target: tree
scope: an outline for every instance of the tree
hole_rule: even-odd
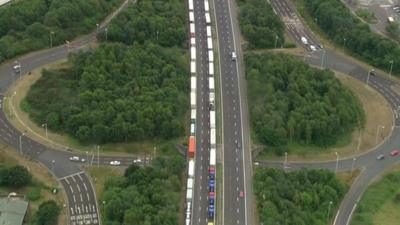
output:
[[[0,174],[0,183],[3,185],[8,186],[14,188],[20,188],[25,186],[31,183],[32,177],[32,176],[27,170],[25,167],[19,165],[8,168],[2,169],[1,173]]]
[[[245,58],[250,110],[252,126],[259,141],[267,145],[267,149],[271,149],[280,156],[286,151],[288,142],[308,145],[316,145],[324,147],[335,144],[339,137],[350,134],[357,127],[364,124],[364,112],[358,99],[334,77],[332,71],[314,69],[294,57],[282,54],[265,53],[267,54],[248,54]]]
[[[35,224],[38,225],[56,225],[58,221],[58,217],[61,209],[60,208],[54,200],[51,200],[44,202],[40,205],[35,217]]]

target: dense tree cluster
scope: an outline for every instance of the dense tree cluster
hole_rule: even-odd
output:
[[[318,20],[318,25],[328,36],[332,40],[336,43],[342,46],[344,43],[344,39],[346,39],[345,48],[354,55],[361,58],[371,64],[389,71],[391,59],[395,61],[400,59],[400,46],[393,41],[380,35],[371,32],[369,26],[356,18],[342,2],[337,0],[304,0],[306,8],[311,15]],[[393,63],[393,72],[400,73],[400,63]]]
[[[284,25],[280,18],[274,12],[271,5],[268,1],[262,0],[239,0],[238,2],[239,6],[240,18],[239,17],[241,31],[249,43],[249,48],[275,48],[275,42],[277,46],[281,46],[284,42]]]
[[[50,129],[66,132],[83,142],[116,142],[160,138],[168,139],[182,135],[183,131],[183,115],[187,111],[188,99],[188,65],[184,49],[177,48],[184,45],[185,34],[186,14],[181,1],[177,0],[160,1],[146,0],[138,0],[113,20],[108,31],[108,42],[103,44],[97,49],[70,57],[70,68],[51,71],[43,71],[43,76],[31,88],[26,99],[31,117],[39,124],[47,123]],[[158,43],[155,35],[153,30],[159,32]]]
[[[332,172],[325,170],[302,170],[291,172],[287,172],[277,169],[257,169],[254,178],[254,188],[257,199],[258,210],[260,215],[260,222],[265,225],[324,225],[328,224],[328,218],[332,218],[334,209],[338,206],[346,191],[346,186],[336,178]]]
[[[63,44],[66,40],[70,40],[80,34],[86,33],[96,28],[96,23],[98,23],[116,7],[123,0],[87,0],[83,1],[77,0],[23,0],[19,1],[14,1],[8,5],[4,6],[0,8],[0,62],[20,54],[50,46],[50,34],[52,31],[52,41],[53,45]]]
[[[20,188],[30,184],[32,180],[32,176],[26,168],[22,166],[17,165],[17,166],[8,167],[2,166],[0,166],[0,185],[12,188]]]
[[[357,98],[335,78],[332,71],[312,68],[303,62],[289,55],[268,53],[260,55],[247,55],[245,59],[249,101],[252,125],[259,140],[263,143],[273,147],[285,146],[289,142],[294,142],[302,144],[312,144],[323,146],[334,144],[341,135],[349,134],[355,126],[364,124],[364,113],[361,105]]]
[[[104,215],[104,224],[131,224],[154,225],[174,225],[179,224],[179,209],[182,184],[181,173],[184,167],[184,159],[179,156],[170,158],[157,158],[152,162],[152,166],[148,167],[139,167],[135,165],[131,165],[125,172],[124,177],[116,177],[106,182],[102,199],[105,203]]]
[[[187,39],[186,24],[186,15],[187,11],[181,0],[152,0],[137,0],[135,7],[129,7],[126,11],[121,13],[115,21],[111,25],[108,30],[108,38],[109,40],[122,42],[126,44],[132,44],[133,42],[137,42],[143,44],[148,41],[153,42],[165,47],[175,46],[179,46],[183,47],[183,43]]]
[[[180,136],[183,131],[182,117],[186,111],[188,102],[187,97],[188,89],[187,72],[187,66],[181,52],[177,49],[166,49],[151,43],[141,46],[137,44],[130,46],[118,43],[101,45],[97,50],[79,54],[71,58],[71,68],[53,71],[43,71],[43,76],[32,86],[26,99],[29,105],[31,117],[39,124],[46,122],[51,129],[67,132],[83,142],[116,142],[157,138],[168,138]]]
[[[58,223],[58,217],[60,213],[61,209],[57,204],[55,201],[51,200],[41,203],[35,215],[33,225],[57,225]]]

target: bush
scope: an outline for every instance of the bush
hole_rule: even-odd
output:
[[[25,167],[17,165],[18,166],[14,166],[7,168],[2,168],[0,171],[0,184],[6,186],[13,188],[20,188],[25,186],[31,183],[32,177],[32,176],[27,170]]]
[[[35,225],[56,225],[58,221],[58,217],[60,213],[61,209],[57,204],[55,201],[51,200],[41,203],[37,212],[36,211],[35,220]]]
[[[278,154],[282,154],[286,149],[281,147],[291,142],[302,144],[311,144],[321,146],[327,146],[335,144],[338,138],[344,135],[349,135],[359,123],[364,125],[364,113],[361,105],[357,98],[335,78],[333,73],[328,70],[319,70],[311,67],[294,57],[282,54],[266,53],[268,54],[248,54],[245,59],[246,77],[248,82],[249,104],[252,126],[259,141],[273,148]]]
[[[35,201],[40,199],[41,195],[41,189],[39,187],[35,187],[31,189],[28,192],[27,197],[29,201]]]

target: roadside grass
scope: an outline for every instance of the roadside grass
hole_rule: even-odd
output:
[[[400,200],[395,196],[400,195],[400,171],[398,166],[396,169],[392,170],[384,175],[381,179],[370,185],[365,193],[361,199],[352,219],[351,225],[398,225],[400,220],[400,214],[398,213],[400,209]]]
[[[41,203],[48,200],[55,200],[62,210],[59,216],[58,224],[60,225],[65,224],[66,218],[66,212],[63,207],[64,201],[62,190],[55,194],[51,193],[53,188],[60,188],[56,180],[44,166],[40,164],[35,161],[30,160],[18,154],[15,150],[3,143],[0,143],[0,164],[7,166],[22,165],[27,168],[33,177],[32,184],[29,185],[23,188],[17,189],[8,188],[4,187],[0,187],[0,193],[7,194],[11,192],[15,192],[18,194],[23,194],[29,202],[27,215],[24,220],[29,224],[33,219],[34,215],[38,208]]]
[[[381,143],[384,139],[390,135],[393,121],[393,116],[392,111],[386,100],[378,92],[355,79],[347,75],[336,72],[336,77],[341,81],[343,85],[350,89],[358,98],[362,104],[365,114],[365,127],[359,131],[357,128],[353,133],[346,136],[342,136],[337,142],[336,145],[328,148],[324,148],[316,146],[302,145],[294,143],[289,144],[288,149],[289,147],[288,161],[296,161],[331,160],[336,157],[335,152],[338,152],[340,158],[349,157],[363,153],[373,149],[377,144]],[[282,160],[284,156],[278,156],[270,151],[262,151],[257,158],[263,160]],[[377,140],[377,129],[380,125],[386,128],[380,129]],[[254,143],[259,144],[256,139],[255,139]]]
[[[337,178],[347,185],[347,187],[349,187],[353,184],[354,180],[358,177],[361,172],[361,170],[360,169],[356,169],[352,172],[351,171],[339,172],[336,174]]]
[[[89,174],[92,179],[96,193],[96,195],[99,199],[101,197],[104,189],[104,185],[108,179],[115,177],[119,177],[123,175],[124,171],[123,169],[115,167],[107,166],[102,166],[98,167],[92,166],[94,167],[87,167],[83,169]]]
[[[28,104],[25,102],[25,98],[30,88],[41,76],[41,72],[44,68],[49,69],[57,69],[69,66],[65,59],[55,63],[44,66],[31,71],[31,75],[25,75],[22,79],[18,81],[7,91],[3,106],[3,109],[9,121],[19,130],[25,132],[27,136],[36,141],[51,147],[64,150],[77,150],[82,152],[94,150],[94,145],[90,145],[81,143],[76,139],[67,134],[54,132],[48,129],[48,139],[46,139],[45,129],[31,120],[28,113],[30,109]],[[110,143],[102,145],[101,146],[100,150],[102,154],[114,154],[127,155],[125,153],[139,155],[148,155],[153,154],[155,147],[171,144],[184,143],[186,139],[183,137],[178,138],[166,141],[164,140],[146,140],[134,142],[118,143]],[[10,99],[12,99],[12,105],[10,109]],[[17,93],[11,98],[15,91]],[[18,119],[16,116],[17,113]]]
[[[375,15],[372,11],[369,10],[364,8],[359,8],[361,9],[357,9],[355,13],[359,18],[367,23],[372,24],[374,24],[378,22],[378,21]]]

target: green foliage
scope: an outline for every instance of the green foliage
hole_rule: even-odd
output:
[[[386,30],[391,37],[396,40],[400,41],[400,26],[399,22],[391,22],[386,26]]]
[[[284,25],[280,18],[274,12],[271,6],[268,1],[262,0],[238,0],[239,7],[240,19],[240,25],[241,31],[244,36],[248,40],[250,48],[274,48],[276,42],[276,46],[282,46],[284,42]]]
[[[114,7],[122,2],[122,0],[87,0],[83,1],[73,0],[23,0],[19,1],[14,1],[8,5],[0,8],[0,62],[30,51],[48,47],[50,46],[50,32],[53,31],[53,46],[61,44],[66,40],[70,40],[80,34],[87,33],[91,30],[95,29],[97,23],[110,13]]]
[[[373,225],[373,218],[375,213],[379,211],[382,206],[388,201],[397,200],[398,192],[400,188],[400,172],[396,171],[385,176],[379,181],[371,185],[364,194],[359,203],[355,212],[352,220],[351,225]]]
[[[102,201],[105,201],[104,216],[104,224],[135,224],[158,225],[172,225],[179,224],[179,219],[178,215],[180,202],[181,186],[181,172],[184,167],[184,160],[181,156],[176,156],[171,158],[156,158],[152,163],[152,167],[139,167],[132,164],[125,172],[124,177],[120,178],[115,178],[106,183]]]
[[[41,187],[35,187],[31,188],[28,192],[27,197],[29,201],[35,201],[40,199],[41,195]]]
[[[186,111],[188,102],[188,65],[183,50],[172,46],[183,46],[185,35],[186,14],[182,2],[177,0],[160,1],[144,0],[138,0],[136,4],[132,4],[116,18],[112,22],[108,30],[108,38],[109,42],[102,44],[99,48],[72,56],[69,61],[70,68],[50,71],[44,70],[43,75],[31,88],[26,99],[28,109],[33,120],[40,124],[47,122],[49,129],[65,132],[86,143],[97,143],[145,140],[157,138],[168,139],[183,135],[183,116]],[[154,37],[154,32],[159,31],[159,44]]]
[[[356,15],[358,16],[368,23],[376,23],[377,21],[377,17],[376,19],[375,14],[367,9],[359,9],[356,11]]]
[[[135,4],[135,6],[130,7],[125,12],[121,13],[115,21],[111,25],[108,30],[108,38],[109,40],[122,42],[126,44],[132,44],[133,42],[137,42],[141,44],[148,42],[153,42],[165,47],[178,46],[183,47],[184,42],[187,38],[186,27],[186,14],[187,10],[181,0],[138,0]]]
[[[59,212],[60,214],[61,209],[57,204],[55,201],[51,200],[44,202],[40,205],[38,210],[35,215],[35,219],[34,224],[37,225],[56,225],[58,220]]]
[[[331,201],[332,203],[329,218],[334,215],[333,210],[338,206],[346,191],[346,186],[335,177],[334,173],[327,170],[302,170],[291,172],[286,172],[282,170],[274,169],[257,169],[254,176],[254,189],[257,200],[257,204],[260,215],[260,222],[265,225],[274,225],[278,224],[285,225],[326,225],[328,221],[328,208]]]
[[[292,56],[281,54],[266,53],[261,55],[246,55],[245,61],[246,67],[246,75],[248,83],[249,102],[251,117],[251,122],[259,141],[274,148],[277,153],[282,154],[288,142],[294,142],[302,144],[312,144],[320,146],[334,145],[340,136],[349,134],[359,123],[364,125],[364,113],[361,105],[357,98],[335,78],[333,73],[328,70],[319,70],[311,67]]]
[[[305,2],[305,6],[311,16],[318,19],[318,25],[327,35],[332,41],[341,46],[343,45],[344,38],[346,38],[346,43],[345,48],[354,55],[377,67],[379,67],[385,70],[389,70],[390,66],[390,61],[400,59],[400,46],[393,41],[380,35],[371,32],[369,26],[356,18],[342,2],[337,0],[302,0]],[[393,73],[400,73],[400,63],[393,64]]]
[[[1,167],[0,170],[0,185],[6,186],[12,188],[20,188],[26,186],[31,183],[32,179],[32,175],[28,172],[26,168],[22,166],[16,165],[17,166],[7,167]]]
[[[98,49],[76,55],[70,59],[72,68],[53,71],[43,71],[43,76],[31,88],[27,96],[27,100],[32,110],[30,115],[39,124],[46,121],[50,129],[64,131],[84,142],[118,142],[130,140],[139,140],[155,138],[170,138],[180,136],[183,132],[183,126],[181,118],[186,111],[187,102],[188,82],[186,77],[188,73],[186,64],[182,58],[182,53],[177,49],[166,49],[150,43],[143,46],[136,44],[129,46],[114,43],[101,45]]]

